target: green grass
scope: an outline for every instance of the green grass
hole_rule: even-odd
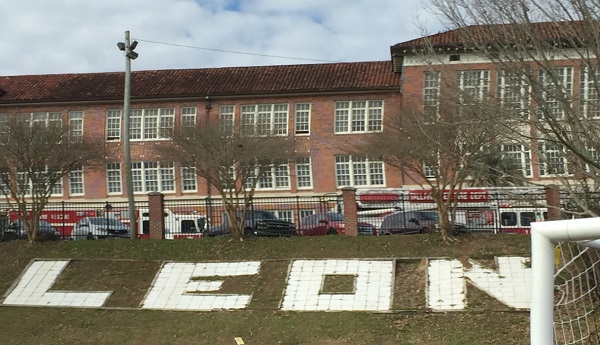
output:
[[[28,245],[22,242],[0,243],[0,292],[6,292],[32,258],[75,258],[52,288],[87,291],[114,290],[106,308],[94,309],[16,307],[0,306],[0,344],[235,344],[234,337],[242,337],[246,344],[449,344],[528,344],[528,313],[514,311],[469,286],[469,306],[465,311],[448,313],[431,313],[425,307],[425,266],[422,257],[450,257],[488,260],[497,255],[529,255],[529,237],[514,235],[474,235],[462,237],[460,242],[447,245],[432,235],[355,237],[336,236],[284,238],[255,238],[241,242],[220,238],[168,241],[79,241]],[[344,312],[284,312],[279,310],[290,260],[300,258],[397,258],[393,313]],[[185,262],[259,260],[263,262],[259,276],[226,278],[222,290],[240,293],[252,293],[253,297],[248,309],[243,311],[183,312],[130,309],[139,306],[162,260]],[[350,288],[347,280],[330,280],[328,289],[344,291]]]

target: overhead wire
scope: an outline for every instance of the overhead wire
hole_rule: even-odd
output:
[[[228,50],[195,46],[165,42],[162,42],[137,38],[132,39],[142,42],[164,45],[201,50],[218,52],[235,54],[256,56],[274,58],[293,60],[309,61],[316,62],[333,63],[337,63],[341,61],[338,61],[316,59],[296,57],[282,56],[265,54],[244,52]]]

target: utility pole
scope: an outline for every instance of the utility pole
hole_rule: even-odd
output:
[[[120,50],[125,52],[126,63],[125,68],[124,104],[123,119],[123,129],[122,133],[124,153],[126,185],[128,204],[128,209],[130,224],[130,239],[137,239],[137,220],[135,210],[135,206],[131,167],[131,159],[129,133],[130,131],[130,100],[131,78],[131,60],[137,59],[138,55],[134,50],[137,45],[137,40],[130,44],[130,32],[125,30],[125,42],[119,42],[117,45]]]

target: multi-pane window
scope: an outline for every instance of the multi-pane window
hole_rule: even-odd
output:
[[[517,116],[525,119],[529,118],[529,107],[530,103],[529,98],[529,87],[527,83],[526,76],[522,73],[511,71],[499,71],[497,79],[497,96],[500,101],[502,107],[505,111],[510,112],[510,115],[517,115]]]
[[[219,109],[219,124],[221,129],[228,132],[233,132],[234,126],[234,121],[235,117],[234,112],[234,106],[227,105],[229,106],[220,106]]]
[[[341,101],[335,102],[334,125],[334,133],[360,133],[381,131],[383,127],[383,101]]]
[[[161,108],[159,109],[141,109],[131,110],[130,115],[130,139],[135,140],[146,140],[167,139],[172,137],[174,122],[174,108]]]
[[[84,193],[84,176],[82,167],[72,170],[69,174],[69,194],[72,195],[83,195]]]
[[[298,189],[312,188],[312,177],[311,160],[309,156],[304,157],[300,157],[296,159],[296,165],[295,163],[296,171],[296,185]]]
[[[296,103],[295,106],[295,134],[298,135],[310,134],[310,127],[311,103]]]
[[[258,182],[256,186],[257,189],[289,189],[290,185],[289,166],[286,162],[279,162],[272,165],[262,172],[258,179]]]
[[[312,215],[315,214],[315,210],[313,209],[300,209],[298,212],[298,216],[299,220],[302,220],[304,218]]]
[[[0,139],[3,143],[4,142],[8,141],[8,136],[10,125],[10,119],[9,114],[4,113],[0,113]]]
[[[181,188],[183,192],[197,191],[197,176],[195,167],[191,167],[181,166]]]
[[[194,107],[182,107],[180,111],[181,111],[181,117],[180,115],[181,123],[182,124],[180,124],[182,128],[186,128],[195,127],[196,123],[196,108]]]
[[[174,165],[170,162],[131,162],[133,189],[134,192],[171,192],[175,190],[174,179]]]
[[[69,126],[69,137],[71,142],[75,142],[79,143],[83,141],[83,112],[79,111],[69,112],[68,116]]]
[[[461,96],[464,102],[471,102],[485,99],[489,90],[489,71],[485,70],[473,70],[469,71],[461,71],[457,72],[457,86],[461,92]]]
[[[270,134],[277,135],[287,135],[288,127],[288,104],[264,104],[262,105],[245,105],[241,107],[241,129],[243,133],[251,135],[266,135]]]
[[[108,163],[106,167],[107,185],[107,190],[108,194],[120,194],[122,191],[121,167],[120,163]]]
[[[563,118],[565,109],[570,102],[560,101],[570,97],[571,97],[573,89],[573,67],[560,67],[548,72],[540,70],[538,76],[539,87],[541,94],[540,94],[542,102],[538,102],[538,117],[544,117],[549,116],[553,118]]]
[[[529,147],[525,145],[517,144],[502,144],[500,148],[504,156],[511,160],[511,164],[514,164],[513,168],[516,170],[521,171],[524,177],[532,177],[531,155]]]
[[[435,178],[436,174],[438,171],[438,167],[436,166],[431,165],[423,164],[423,174],[425,178]]]
[[[596,67],[591,68],[582,68],[580,78],[580,108],[583,116],[590,118],[600,118],[600,68]]]
[[[425,72],[423,82],[423,113],[427,121],[435,121],[439,114],[440,73],[438,72]]]
[[[111,141],[120,140],[121,132],[121,110],[108,110],[106,114],[106,140]]]
[[[553,143],[538,143],[539,155],[539,170],[540,176],[568,175],[569,173],[565,147],[559,144]]]
[[[56,180],[50,192],[51,195],[63,195],[63,185],[62,178],[58,178],[58,172],[49,172],[46,167],[45,171],[41,171],[30,174],[24,171],[16,170],[17,182],[17,187],[19,195],[32,195],[32,193],[41,194],[45,194],[51,180]]]
[[[384,165],[382,161],[366,159],[368,158],[346,155],[335,156],[335,168],[336,184],[338,188],[348,186],[385,186],[384,175]]]
[[[275,210],[274,213],[277,218],[285,221],[292,222],[293,222],[293,212],[290,210]]]
[[[35,112],[31,113],[18,113],[16,118],[17,122],[27,124],[30,126],[37,125],[48,127],[60,127],[62,124],[62,114],[58,112]]]

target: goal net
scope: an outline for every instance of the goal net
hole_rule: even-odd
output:
[[[531,345],[563,344],[600,344],[600,327],[598,316],[600,316],[600,248],[600,218],[582,219],[532,223],[532,260],[533,288],[531,310]]]

